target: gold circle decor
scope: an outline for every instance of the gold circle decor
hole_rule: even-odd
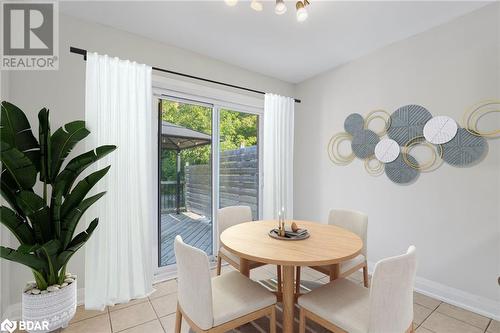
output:
[[[352,136],[346,132],[341,132],[332,136],[328,144],[327,148],[329,157],[332,163],[339,165],[346,165],[350,163],[356,157],[352,151],[350,155],[342,155],[338,149],[341,142],[348,141],[352,140]]]
[[[372,155],[364,160],[364,165],[365,169],[370,175],[375,176],[379,176],[384,173],[384,171],[385,167],[383,163],[378,160],[374,155]],[[377,162],[375,166],[374,167],[371,163],[373,161]]]
[[[489,138],[493,138],[500,137],[500,129],[495,130],[486,132],[481,131],[477,128],[479,119],[487,114],[492,113],[496,113],[500,112],[500,100],[486,100],[488,101],[483,101],[475,105],[465,112],[462,119],[462,124],[465,129],[470,133],[474,135]],[[492,105],[494,108],[492,109]]]
[[[386,111],[381,109],[377,109],[377,110],[370,111],[365,118],[365,129],[368,129],[370,122],[376,119],[380,119],[380,120],[384,121],[385,125],[384,129],[381,131],[375,133],[381,137],[385,135],[391,124],[391,119],[390,114]]]
[[[401,154],[405,163],[412,168],[419,171],[423,172],[427,172],[432,171],[438,168],[442,163],[443,149],[441,145],[434,145],[425,140],[424,136],[418,136],[407,143],[402,147]],[[412,149],[418,145],[422,145],[430,149],[433,154],[432,158],[424,163],[417,164],[413,162],[408,158]]]

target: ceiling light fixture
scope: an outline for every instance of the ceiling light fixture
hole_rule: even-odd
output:
[[[256,0],[252,0],[250,6],[253,10],[257,11],[261,11],[263,10],[263,6],[261,2]]]
[[[277,15],[281,15],[285,13],[287,10],[286,3],[285,5],[284,0],[276,0],[275,11],[275,12]]]
[[[298,23],[299,22],[304,22],[308,17],[308,13],[306,7],[308,4],[309,6],[309,2],[308,0],[304,0],[302,1],[297,1],[296,6],[297,12],[296,14]]]
[[[310,0],[298,0],[296,3],[296,17],[298,22],[304,22],[308,17],[308,12],[306,8],[310,4]],[[275,0],[275,6],[274,10],[277,15],[282,15],[287,12],[287,6],[285,2],[287,0]],[[259,12],[263,10],[263,0],[250,0],[250,7],[254,10]],[[232,7],[237,5],[238,0],[224,0],[227,5]]]

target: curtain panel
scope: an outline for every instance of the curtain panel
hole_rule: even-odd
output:
[[[107,144],[117,145],[117,150],[95,163],[95,171],[111,165],[109,172],[96,186],[95,192],[107,191],[106,195],[98,201],[87,215],[99,217],[99,225],[87,244],[85,254],[85,304],[87,309],[101,310],[108,306],[147,296],[152,292],[151,228],[155,225],[157,193],[155,182],[157,156],[156,115],[152,109],[152,94],[151,67],[145,65],[88,52],[86,66],[86,83],[85,118],[87,126],[92,133],[86,143],[91,147]]]
[[[294,99],[292,98],[267,93],[265,96],[264,119],[263,148],[263,181],[264,185],[263,192],[263,219],[277,219],[278,215],[278,211],[284,210],[286,219],[293,219],[293,155],[294,133]]]

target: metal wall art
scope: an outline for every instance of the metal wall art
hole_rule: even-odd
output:
[[[400,107],[391,114],[383,110],[373,110],[364,117],[357,113],[350,114],[344,121],[344,131],[332,136],[328,144],[328,154],[331,161],[337,165],[347,165],[357,157],[363,160],[365,169],[370,175],[378,176],[384,173],[393,182],[399,184],[408,184],[414,182],[421,173],[435,170],[444,162],[455,167],[465,167],[474,165],[482,160],[488,150],[488,144],[486,138],[500,138],[500,129],[489,131],[482,130],[478,128],[479,119],[491,113],[500,113],[500,100],[492,100],[479,103],[467,110],[464,114],[461,128],[453,118],[446,116],[433,116],[427,109],[419,105],[408,105]],[[430,158],[425,161],[418,161],[412,154],[413,149],[418,146],[431,150]],[[385,124],[383,129],[378,131],[369,128],[374,119],[382,120]],[[351,152],[345,153],[340,151],[340,144],[346,141],[350,142]]]

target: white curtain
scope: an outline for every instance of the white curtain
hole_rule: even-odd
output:
[[[152,110],[152,94],[151,67],[145,65],[88,52],[86,66],[86,85],[85,118],[87,126],[91,132],[86,141],[89,149],[106,144],[116,145],[117,149],[96,163],[95,170],[111,165],[109,172],[97,185],[95,191],[107,191],[106,195],[95,204],[91,211],[87,212],[88,221],[95,217],[99,217],[99,225],[86,246],[85,259],[85,304],[87,309],[102,309],[106,306],[126,302],[132,299],[144,297],[152,293],[151,227],[156,224],[156,160],[157,148],[156,129],[157,119]]]
[[[289,219],[293,218],[293,155],[294,133],[294,99],[292,98],[266,93],[265,98],[264,118],[263,151],[264,158],[263,165],[263,181],[264,185],[263,194],[263,219],[276,219],[278,212],[284,209],[285,213],[285,218]]]

